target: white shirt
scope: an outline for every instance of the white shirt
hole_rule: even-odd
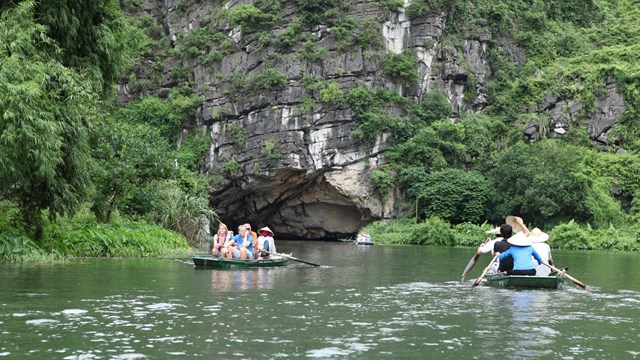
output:
[[[540,256],[544,262],[548,263],[549,259],[551,259],[551,253],[550,246],[543,242],[541,243],[533,243],[532,246],[534,249]],[[536,276],[548,276],[552,270],[550,268],[542,264],[539,265],[534,259],[534,261],[536,272]]]
[[[479,249],[482,253],[486,253],[491,252],[492,256],[494,252],[494,250],[493,252],[495,242],[502,240],[502,237],[498,237],[498,238],[491,240],[480,246]]]
[[[502,237],[498,237],[494,239],[489,241],[479,247],[479,251],[483,253],[487,253],[491,252],[491,253],[493,257],[494,251],[494,244],[498,241],[502,240]],[[497,260],[492,264],[491,270],[490,268],[490,273],[497,273],[499,266],[499,260],[495,259]]]
[[[273,237],[269,236],[264,236],[260,235],[258,238],[258,246],[259,250],[263,250],[264,248],[264,244],[265,240],[267,240],[269,244],[269,252],[272,253],[277,253]]]

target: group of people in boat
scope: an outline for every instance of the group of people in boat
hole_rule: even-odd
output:
[[[265,258],[272,254],[276,253],[273,231],[268,227],[264,227],[258,230],[259,236],[251,229],[251,225],[247,223],[238,226],[238,233],[234,236],[233,234],[224,223],[220,223],[217,233],[213,237],[212,241],[213,243],[211,251],[212,256],[243,260],[255,260]]]
[[[487,231],[486,233],[494,235],[494,239],[487,238],[484,244],[478,248],[475,257],[476,261],[481,254],[491,252],[492,256],[497,256],[497,260],[493,263],[491,273],[505,273],[508,275],[526,275],[547,276],[552,272],[546,264],[554,266],[554,264],[549,245],[545,243],[548,239],[549,235],[536,228],[530,231],[520,217],[509,217],[506,222],[501,226]],[[514,234],[514,227],[521,229]]]

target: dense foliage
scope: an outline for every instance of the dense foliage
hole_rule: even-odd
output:
[[[376,223],[367,228],[380,242],[450,245],[474,245],[488,225],[500,223],[506,214],[516,214],[551,233],[553,247],[639,250],[640,174],[640,133],[638,123],[640,92],[640,8],[635,0],[513,0],[412,0],[405,13],[411,20],[437,13],[447,14],[442,38],[414,44],[400,54],[387,53],[379,32],[387,17],[360,19],[348,14],[354,3],[332,0],[257,1],[225,8],[219,1],[177,0],[172,11],[185,16],[193,4],[204,10],[195,27],[170,39],[157,16],[166,10],[161,3],[143,7],[143,1],[33,0],[0,0],[0,159],[0,257],[10,259],[43,252],[89,256],[139,256],[198,243],[205,222],[217,219],[207,200],[207,193],[218,178],[243,176],[239,158],[231,153],[209,179],[201,174],[212,141],[196,128],[195,118],[209,85],[193,81],[194,68],[225,80],[224,95],[234,101],[247,94],[263,100],[263,93],[286,90],[292,76],[299,76],[302,96],[294,115],[309,120],[320,106],[326,111],[350,111],[357,125],[350,136],[370,149],[384,135],[387,140],[386,164],[369,172],[372,186],[381,202],[398,193],[407,218],[388,224]],[[419,84],[418,57],[413,47],[438,48],[438,55],[456,58],[467,72],[463,103],[454,122],[448,96],[436,90],[414,97]],[[317,64],[327,57],[327,48],[318,44],[318,33],[325,31],[333,38],[335,50],[348,58],[350,52],[362,54],[368,65],[380,67],[379,78],[354,83],[352,87],[308,72],[305,64]],[[604,138],[594,139],[587,124],[610,82],[614,82],[625,103],[625,113]],[[465,57],[465,36],[479,31],[491,33],[486,49],[490,71],[483,80],[475,77]],[[578,107],[564,136],[550,138],[550,116],[544,104],[549,95],[568,107]],[[240,51],[264,51],[265,59],[257,71],[220,73],[222,60]],[[268,139],[256,154],[267,160],[262,166],[278,166],[282,157],[281,144]],[[226,125],[226,138],[236,151],[248,145],[246,130],[234,122]],[[113,83],[125,77],[134,101],[118,105],[113,96]],[[471,111],[478,81],[484,81],[487,103],[480,112]],[[286,73],[283,64],[289,51],[300,64],[300,74]],[[401,0],[377,0],[374,4],[391,13],[404,4]],[[212,109],[211,122],[225,122],[228,110]],[[523,136],[525,126],[538,129],[533,142]],[[293,17],[288,25],[277,22],[285,15]],[[71,216],[83,208],[83,216]]]
[[[148,43],[143,34],[127,24],[117,1],[0,1],[0,55],[0,144],[0,199],[4,211],[0,216],[0,258],[12,260],[31,255],[48,254],[83,256],[124,256],[161,255],[168,250],[188,248],[186,239],[193,245],[201,239],[204,225],[217,219],[206,199],[206,180],[195,172],[208,147],[207,139],[195,133],[183,133],[180,140],[184,147],[175,149],[179,125],[193,117],[202,99],[179,87],[170,92],[167,101],[151,97],[122,108],[112,107],[114,84],[140,53]],[[72,217],[80,207],[90,207],[95,216],[91,222]],[[114,224],[114,213],[119,220]]]

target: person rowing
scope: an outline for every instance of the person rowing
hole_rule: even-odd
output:
[[[535,266],[532,257],[540,264],[543,264],[543,260],[531,245],[532,243],[531,239],[523,232],[518,232],[506,241],[512,246],[503,253],[498,253],[498,258],[502,264],[505,259],[512,258],[513,262],[513,268],[506,271],[507,275],[523,275],[532,276],[536,274]]]

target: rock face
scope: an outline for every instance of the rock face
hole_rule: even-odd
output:
[[[188,81],[204,99],[196,119],[197,125],[211,136],[211,147],[208,154],[206,172],[219,179],[211,191],[211,204],[230,228],[249,221],[255,228],[268,225],[279,238],[329,239],[353,236],[361,227],[374,220],[389,218],[404,210],[393,192],[382,200],[372,192],[369,173],[384,163],[385,135],[379,137],[373,146],[365,146],[350,135],[357,126],[353,111],[339,101],[327,102],[308,83],[321,78],[325,85],[332,84],[344,95],[356,87],[396,89],[403,96],[419,100],[429,91],[441,91],[452,103],[454,118],[465,112],[480,111],[487,105],[486,81],[493,75],[487,60],[491,35],[486,24],[480,23],[463,35],[463,47],[457,49],[442,37],[448,15],[447,11],[435,11],[411,18],[405,13],[410,1],[393,11],[381,7],[377,2],[354,0],[348,7],[348,16],[373,25],[381,46],[364,49],[360,47],[342,48],[332,29],[318,25],[313,31],[314,50],[322,51],[322,57],[301,56],[304,44],[294,44],[286,52],[251,33],[243,33],[241,27],[233,27],[223,21],[211,21],[220,7],[211,2],[176,0],[165,0],[163,5],[147,0],[144,7],[156,15],[174,45],[202,27],[214,28],[228,40],[224,55],[212,62],[198,58],[187,61],[176,56],[166,59],[162,76],[162,87],[175,86],[174,69],[188,69]],[[380,59],[388,52],[397,54],[410,48],[417,54],[419,79],[415,87],[407,87],[385,76]],[[598,137],[618,119],[624,106],[612,83],[607,94],[597,105],[600,110],[592,115],[591,135]],[[576,106],[567,100],[553,99],[546,108],[553,118],[552,128],[558,134],[572,122],[571,115]],[[271,32],[275,37],[284,33],[299,13],[293,2],[284,2],[276,26]],[[499,42],[518,64],[525,62],[523,52],[506,38]],[[127,83],[119,87],[119,100],[130,100]],[[222,5],[226,9],[231,9],[245,2],[234,0]],[[404,114],[402,108],[388,108],[391,114]],[[539,128],[533,126],[532,137]]]

